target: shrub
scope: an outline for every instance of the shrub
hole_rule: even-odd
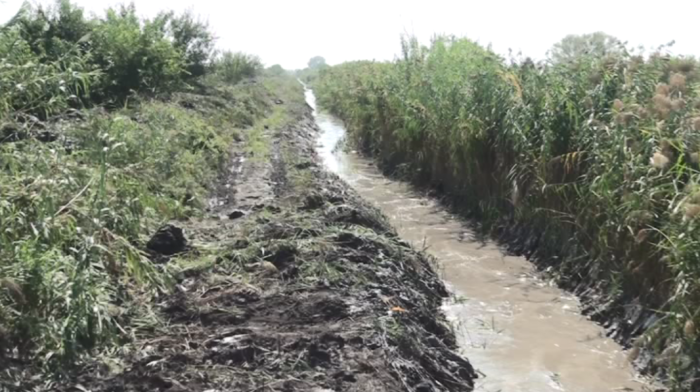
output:
[[[275,65],[269,67],[265,70],[267,75],[274,76],[281,76],[285,75],[287,71],[280,65],[279,64],[275,64]]]
[[[208,24],[195,18],[189,11],[179,16],[169,14],[170,22],[169,31],[173,38],[174,46],[182,53],[184,53],[186,69],[189,77],[199,77],[204,75],[214,51],[214,44],[215,40],[213,34],[209,29]]]
[[[199,21],[190,12],[178,16],[171,12],[163,13],[151,20],[139,18],[133,5],[108,10],[104,18],[86,18],[82,9],[74,5],[68,0],[57,0],[54,6],[46,8],[42,6],[35,7],[25,4],[17,15],[4,26],[1,31],[6,64],[21,64],[27,67],[42,67],[41,71],[34,72],[37,89],[39,85],[51,85],[45,79],[50,76],[47,72],[75,71],[80,78],[90,82],[91,96],[86,96],[83,91],[72,90],[66,93],[72,100],[72,104],[87,103],[89,98],[99,103],[107,101],[122,103],[130,95],[136,93],[154,95],[170,93],[184,86],[185,81],[202,76],[206,73],[213,51],[214,38],[206,23]],[[102,77],[87,77],[85,73],[101,71]],[[68,83],[72,80],[56,73],[56,79]],[[55,94],[50,88],[45,88],[47,93]],[[33,56],[31,62],[27,62],[28,56]]]
[[[302,70],[298,70],[296,73],[298,78],[304,82],[305,84],[312,85],[315,83],[321,73],[325,70],[329,68],[329,64],[328,66],[324,57],[319,56],[315,56],[308,61],[308,67]]]
[[[259,58],[255,56],[239,52],[234,53],[229,51],[225,51],[213,62],[213,71],[215,76],[219,79],[227,83],[235,84],[246,78],[251,78],[260,74],[264,68]]]
[[[46,8],[40,5],[34,8],[25,3],[16,17],[7,24],[8,27],[17,27],[23,39],[31,48],[34,53],[45,61],[55,61],[62,57],[65,53],[73,50],[76,44],[81,43],[86,47],[89,36],[93,29],[95,23],[85,18],[83,10],[73,4],[68,0],[56,0],[54,6]]]
[[[134,92],[141,92],[153,94],[168,93],[182,86],[182,77],[186,62],[183,53],[177,50],[167,35],[168,16],[161,15],[153,20],[141,21],[136,14],[135,6],[131,5],[117,9],[109,9],[105,18],[95,28],[92,39],[93,45],[92,51],[96,62],[105,72],[101,86],[102,100],[114,97],[122,100]]]
[[[558,43],[554,45],[549,54],[552,61],[557,62],[569,62],[581,59],[590,58],[591,55],[597,57],[602,57],[609,54],[619,54],[626,49],[619,39],[599,31],[594,33],[581,35],[568,35]]]

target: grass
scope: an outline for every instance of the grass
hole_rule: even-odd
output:
[[[281,129],[284,125],[288,123],[289,119],[285,108],[277,105],[272,111],[272,113],[262,121],[259,122],[248,131],[247,138],[247,153],[254,158],[253,159],[261,162],[265,162],[269,160],[270,154],[269,135],[266,135],[266,131],[269,130]]]
[[[528,59],[505,60],[468,39],[438,37],[427,47],[410,38],[403,40],[403,56],[392,62],[350,62],[323,71],[314,85],[320,105],[345,120],[352,144],[376,157],[388,171],[402,168],[416,182],[433,186],[448,194],[472,216],[480,220],[487,229],[538,239],[537,256],[558,268],[562,276],[574,285],[582,281],[598,284],[617,305],[639,300],[658,315],[656,323],[647,327],[646,346],[656,353],[673,344],[680,347],[668,364],[658,366],[677,389],[698,388],[692,370],[699,366],[700,348],[695,327],[700,320],[700,232],[698,228],[700,168],[700,69],[696,60],[656,52],[644,57],[621,47],[603,54],[581,54],[567,61],[535,63]]]

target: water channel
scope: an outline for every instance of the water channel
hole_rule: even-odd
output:
[[[328,169],[338,174],[366,199],[378,206],[390,219],[402,238],[438,258],[443,278],[455,297],[444,304],[444,310],[455,327],[461,351],[481,374],[476,390],[488,392],[534,392],[567,391],[575,392],[642,391],[648,390],[643,380],[637,377],[621,347],[606,336],[603,328],[581,315],[577,298],[543,279],[525,258],[505,255],[494,243],[478,241],[464,222],[441,207],[437,201],[419,194],[408,184],[384,177],[369,159],[335,148],[346,134],[342,121],[317,110],[313,91],[306,89],[306,97],[322,132],[318,145],[318,151]]]

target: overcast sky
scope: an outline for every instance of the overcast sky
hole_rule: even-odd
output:
[[[651,48],[676,40],[672,53],[700,56],[700,0],[661,1],[597,0],[576,1],[560,0],[468,0],[463,1],[325,0],[170,0],[166,1],[134,0],[137,10],[144,15],[151,16],[164,9],[183,10],[190,9],[208,21],[219,38],[219,48],[258,54],[267,65],[279,64],[288,69],[303,68],[311,56],[322,55],[332,64],[359,59],[392,59],[400,50],[399,40],[402,33],[413,33],[426,43],[435,32],[468,37],[486,45],[490,44],[498,53],[507,54],[509,49],[537,58],[543,58],[550,47],[566,35],[604,31],[636,46],[641,45]],[[76,0],[87,10],[101,15],[107,7],[125,2],[117,0]],[[22,0],[0,0],[0,23],[12,16],[20,6]]]

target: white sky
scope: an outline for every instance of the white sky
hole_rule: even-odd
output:
[[[428,1],[406,0],[334,0],[171,0],[165,1],[135,0],[137,10],[148,17],[164,9],[183,10],[190,9],[208,21],[219,38],[218,45],[221,49],[239,50],[259,55],[267,65],[279,64],[288,69],[304,68],[310,57],[321,55],[331,64],[360,59],[392,59],[400,50],[399,39],[402,32],[414,33],[426,44],[434,33],[445,33],[468,37],[486,45],[491,44],[494,50],[505,55],[509,49],[537,58],[543,58],[548,49],[567,34],[578,34],[602,31],[629,42],[633,46],[643,45],[652,48],[676,40],[672,53],[700,56],[700,36],[698,28],[700,9],[700,0],[680,0],[666,3],[646,0],[557,0],[470,0],[456,1],[434,0]],[[109,6],[124,2],[117,0],[73,0],[89,11],[100,14]],[[22,0],[0,0],[0,23],[13,16]]]

